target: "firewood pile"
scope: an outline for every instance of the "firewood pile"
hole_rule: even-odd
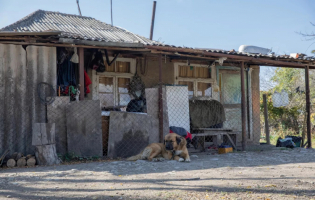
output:
[[[30,167],[34,167],[36,164],[36,160],[35,155],[31,155],[31,154],[24,156],[22,153],[16,152],[11,155],[8,155],[8,151],[6,151],[0,158],[0,167],[1,165],[5,166],[5,165],[10,168],[17,167],[23,167],[27,166]]]

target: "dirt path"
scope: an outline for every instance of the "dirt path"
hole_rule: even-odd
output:
[[[75,199],[190,199],[286,199],[315,199],[315,150],[299,149],[301,150],[280,150],[257,152],[233,153],[222,155],[204,155],[192,156],[192,163],[179,163],[175,161],[153,162],[142,161],[130,162],[124,161],[88,163],[72,165],[64,165],[49,167],[43,167],[0,170],[0,199],[62,199],[66,200]]]

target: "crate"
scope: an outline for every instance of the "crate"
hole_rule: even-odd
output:
[[[218,151],[219,154],[223,154],[233,152],[233,148],[230,146],[224,145],[226,146],[219,146]]]

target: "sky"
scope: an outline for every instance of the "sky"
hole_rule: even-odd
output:
[[[172,45],[199,48],[211,48],[229,50],[233,49],[238,50],[240,45],[253,45],[266,48],[271,48],[276,54],[303,53],[310,55],[310,51],[315,48],[315,41],[308,41],[296,32],[311,33],[315,28],[309,22],[315,22],[315,0],[259,0],[157,0],[156,14],[153,39]],[[147,37],[149,37],[152,11],[153,0],[113,0],[113,25],[118,26],[137,34]],[[70,14],[78,14],[76,0],[0,0],[0,28],[6,26],[18,20],[39,9],[51,11],[57,11]],[[111,23],[110,6],[110,0],[79,0],[82,15],[92,17],[107,23]],[[273,71],[268,68],[261,71],[262,74],[269,74]]]

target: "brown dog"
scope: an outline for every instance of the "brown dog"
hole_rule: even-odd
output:
[[[128,161],[144,160],[155,161],[162,161],[166,159],[168,160],[172,160],[172,159],[176,160],[180,162],[187,161],[185,162],[190,162],[190,159],[186,145],[187,144],[186,139],[182,137],[175,133],[170,133],[165,136],[164,140],[164,144],[162,143],[153,143],[147,146],[142,152],[137,155],[127,158]]]
[[[163,143],[153,143],[149,145],[142,151],[142,152],[137,155],[127,158],[128,161],[144,160],[155,161],[162,161],[165,159],[171,159],[172,155],[173,154],[169,151],[166,151],[165,146]]]
[[[170,133],[165,136],[164,143],[165,146],[167,151],[171,151],[173,159],[178,161],[180,162],[187,161],[185,162],[189,162],[191,161],[189,155],[186,145],[187,145],[187,142],[185,138],[175,133]],[[169,157],[169,154],[168,155]]]

